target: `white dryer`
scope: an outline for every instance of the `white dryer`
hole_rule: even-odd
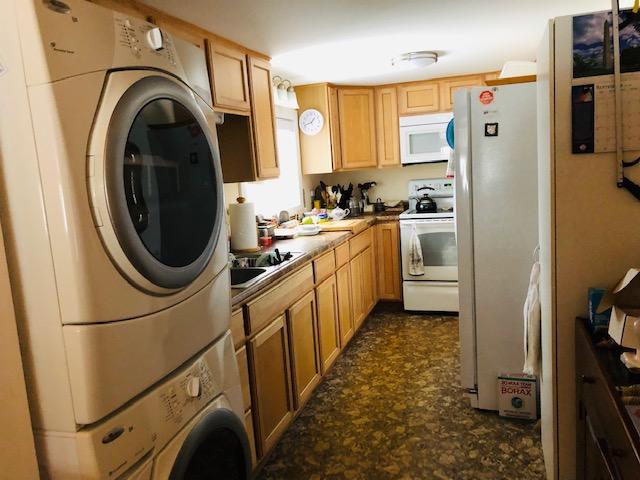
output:
[[[81,479],[182,480],[205,478],[232,480],[249,478],[251,471],[250,448],[242,420],[243,404],[242,394],[235,364],[223,361],[235,354],[231,335],[227,334],[222,340],[182,367],[164,381],[109,418],[77,433],[73,438],[57,433],[49,433],[36,437],[40,447],[42,469],[47,478],[65,480]]]
[[[11,127],[20,140],[8,139],[3,155],[16,155],[16,161],[4,162],[2,176],[6,193],[2,207],[7,216],[12,270],[25,353],[25,361],[36,429],[70,433],[109,415],[223,336],[229,327],[230,297],[222,177],[215,134],[215,114],[190,87],[170,35],[150,24],[81,0],[31,0],[15,3],[21,62],[14,61],[0,81],[12,89],[16,125]],[[21,124],[22,112],[27,110],[31,125]],[[14,79],[21,73],[25,81],[21,87]]]

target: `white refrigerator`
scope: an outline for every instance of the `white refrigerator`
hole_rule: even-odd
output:
[[[536,123],[536,86],[534,82],[493,87],[478,87],[456,91],[454,95],[456,230],[458,250],[460,309],[459,320],[461,359],[461,381],[474,408],[498,410],[497,378],[501,373],[522,373],[524,359],[523,346],[523,307],[538,239]]]

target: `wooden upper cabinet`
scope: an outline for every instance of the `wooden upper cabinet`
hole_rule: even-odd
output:
[[[249,56],[249,76],[251,107],[255,146],[255,156],[257,175],[259,179],[275,178],[279,176],[279,168],[276,145],[275,110],[273,99],[270,62],[259,58]]]
[[[338,98],[338,90],[334,87],[328,87],[329,97],[329,118],[330,132],[331,148],[332,164],[333,170],[340,170],[342,166],[340,128]]]
[[[318,345],[316,329],[316,306],[313,291],[311,291],[289,308],[287,314],[288,318],[289,336],[292,369],[293,389],[296,410],[302,407],[320,381],[321,371],[318,355]]]
[[[386,300],[401,300],[402,296],[401,279],[401,266],[399,242],[399,222],[386,222],[378,224],[374,227],[376,231],[376,239],[375,243],[376,251],[377,276],[378,292],[379,298]]]
[[[483,79],[481,75],[472,75],[474,76],[469,76],[444,80],[440,82],[440,110],[445,111],[449,111],[453,109],[453,95],[456,90],[460,88],[463,88],[483,85]]]
[[[400,166],[399,129],[399,121],[397,103],[397,92],[395,87],[388,87],[375,89],[376,109],[376,129],[378,160],[378,167],[396,166]]]
[[[214,104],[214,108],[239,112],[243,112],[248,115],[250,108],[249,85],[248,80],[247,57],[243,51],[232,47],[221,44],[211,39],[206,39],[206,46],[209,68],[209,73]]]
[[[292,419],[294,410],[292,402],[290,380],[288,338],[283,314],[249,341],[250,359],[252,365],[255,399],[254,412],[257,416],[258,437],[261,454],[267,452],[277,441]]]
[[[374,88],[338,88],[338,109],[340,128],[341,154],[342,169],[372,168],[377,166],[376,145]]]
[[[307,135],[302,132],[300,134],[300,147],[302,170],[302,174],[310,174],[329,173],[341,169],[340,135],[338,109],[338,96],[337,89],[326,84],[314,84],[296,87],[296,92],[300,115],[307,110],[312,109],[319,111],[324,119],[324,127],[314,135]]]
[[[340,349],[340,338],[338,318],[338,306],[336,278],[333,274],[321,283],[316,289],[317,306],[318,316],[318,331],[321,363],[323,375],[328,370],[338,356]]]
[[[423,82],[413,84],[406,84],[397,86],[398,104],[399,116],[418,114],[437,112],[440,108],[439,86],[437,82],[433,81]]]

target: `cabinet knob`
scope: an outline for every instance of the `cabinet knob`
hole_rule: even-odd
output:
[[[582,383],[585,384],[593,384],[595,383],[595,379],[593,377],[585,375],[581,375],[580,378]]]

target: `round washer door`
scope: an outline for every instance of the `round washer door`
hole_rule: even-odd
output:
[[[220,233],[224,214],[221,171],[216,145],[212,140],[206,120],[192,93],[183,85],[165,76],[152,75],[140,78],[128,86],[117,101],[109,118],[102,162],[103,186],[110,224],[120,247],[135,270],[155,286],[173,290],[185,287],[198,277],[209,262]],[[128,271],[127,265],[118,265],[122,273],[135,283],[139,283]]]

